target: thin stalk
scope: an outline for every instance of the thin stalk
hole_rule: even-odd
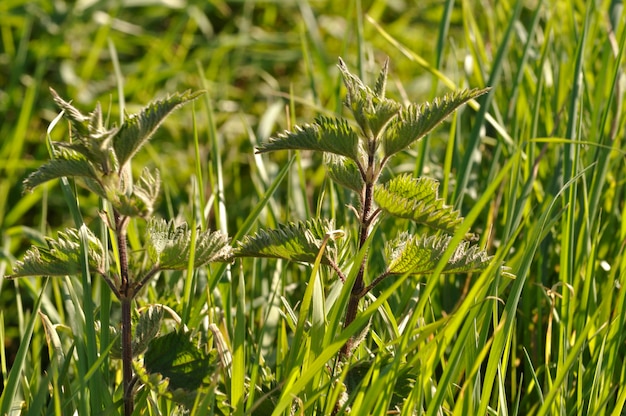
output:
[[[361,223],[358,250],[362,249],[366,242],[369,235],[370,227],[375,215],[372,215],[373,195],[374,184],[376,180],[376,176],[374,167],[375,161],[375,148],[371,140],[368,161],[367,172],[364,178],[365,184],[365,189],[363,201],[363,206],[360,218]],[[344,323],[344,329],[348,327],[356,318],[358,312],[359,302],[362,297],[362,293],[364,289],[364,282],[365,266],[367,262],[367,253],[362,261],[353,286],[351,292],[346,312]],[[341,349],[340,354],[340,358],[348,358],[351,354],[354,344],[354,337],[351,337]]]
[[[131,312],[132,300],[134,296],[134,291],[131,285],[129,273],[128,262],[126,230],[129,218],[121,215],[115,211],[115,218],[117,239],[119,254],[121,286],[120,289],[121,314],[122,326],[121,330],[122,340],[123,382],[124,390],[123,396],[124,402],[124,416],[131,416],[134,409],[134,403],[132,390],[133,386],[132,380],[133,376],[132,363],[132,329]]]
[[[375,279],[373,280],[371,284],[364,288],[360,294],[360,298],[364,296],[368,293],[377,285],[390,275],[390,273],[388,272],[384,272]]]
[[[132,387],[133,383],[132,382],[133,373],[132,366],[132,345],[131,308],[132,299],[124,297],[121,299],[122,315],[122,357],[123,365],[124,405],[124,415],[128,416],[132,415],[134,406]]]

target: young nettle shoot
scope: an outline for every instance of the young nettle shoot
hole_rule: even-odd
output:
[[[144,367],[140,367],[144,382],[149,379],[147,373],[157,373],[168,378],[169,390],[184,390],[188,395],[203,385],[203,380],[211,370],[210,360],[206,353],[189,340],[189,334],[179,331],[168,334],[166,343],[158,335],[164,310],[159,307],[148,308],[136,318],[136,324],[133,329],[133,300],[146,284],[158,273],[164,270],[187,270],[192,260],[194,269],[208,263],[231,261],[232,251],[227,236],[218,231],[192,229],[187,225],[156,218],[152,215],[159,191],[160,181],[158,170],[145,168],[138,179],[133,180],[130,166],[133,157],[150,138],[166,117],[180,106],[198,97],[202,92],[177,94],[151,103],[139,113],[127,116],[121,125],[109,127],[104,125],[101,108],[98,104],[94,111],[86,115],[52,91],[54,100],[70,124],[71,141],[52,143],[52,159],[31,174],[23,183],[27,191],[53,179],[70,177],[102,199],[104,208],[99,216],[115,239],[110,246],[102,241],[85,225],[58,233],[58,239],[47,238],[47,247],[31,247],[21,262],[17,262],[11,277],[32,276],[63,276],[82,273],[86,264],[89,274],[101,276],[121,304],[121,344],[119,353],[123,363],[123,390],[124,414],[128,416],[133,413],[135,388],[139,379],[134,375],[133,362],[141,354],[145,354]],[[146,234],[143,242],[147,261],[129,253],[126,228],[134,217],[146,221]],[[117,355],[113,347],[112,357]],[[178,391],[178,397],[186,396]],[[184,382],[175,382],[182,377]]]
[[[256,150],[260,153],[282,150],[308,150],[324,153],[328,175],[334,181],[354,193],[354,211],[360,227],[352,231],[358,234],[356,251],[364,247],[376,221],[383,215],[407,219],[428,227],[432,231],[422,235],[415,235],[399,230],[396,238],[387,242],[384,250],[385,270],[377,276],[369,276],[367,256],[359,263],[345,314],[344,327],[350,325],[358,315],[360,300],[375,287],[390,276],[407,274],[420,275],[432,273],[442,258],[463,218],[438,195],[438,182],[428,177],[414,177],[404,174],[393,177],[387,181],[380,179],[384,168],[394,170],[389,161],[398,153],[408,149],[462,105],[488,91],[484,89],[461,90],[422,104],[404,105],[385,96],[388,67],[385,63],[373,87],[369,87],[349,71],[341,58],[338,65],[347,90],[345,104],[357,128],[345,118],[318,117],[313,123],[300,126],[271,138]],[[236,249],[235,255],[242,257],[270,257],[314,264],[323,248],[322,265],[329,267],[344,281],[346,276],[337,258],[354,259],[357,255],[340,256],[333,237],[336,228],[331,220],[320,218],[311,218],[305,221],[290,223],[277,229],[261,230],[244,238]],[[491,260],[487,253],[469,241],[462,241],[443,267],[442,273],[461,273],[485,269]],[[344,345],[340,355],[347,359],[355,347],[354,337]]]

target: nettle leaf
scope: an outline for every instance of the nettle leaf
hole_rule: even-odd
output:
[[[158,197],[160,188],[160,180],[159,171],[155,169],[152,173],[149,168],[144,168],[140,177],[137,182],[133,187],[132,193],[130,197],[124,194],[120,194],[118,186],[112,189],[113,193],[109,194],[108,198],[116,209],[123,215],[145,217],[149,216],[153,211],[154,205]]]
[[[50,88],[50,91],[57,106],[64,112],[64,116],[70,123],[74,132],[79,136],[85,137],[89,135],[89,131],[90,117],[82,114],[78,109],[60,97],[54,89]]]
[[[104,125],[101,105],[98,101],[94,110],[89,116],[88,128],[91,134],[101,135],[108,132],[108,131]]]
[[[383,185],[377,185],[374,190],[374,199],[381,209],[388,213],[397,217],[409,219],[436,229],[442,230],[452,235],[463,219],[453,207],[446,205],[443,199],[438,198],[438,181],[427,177],[414,178],[409,175],[402,175],[393,178]]]
[[[139,113],[131,115],[127,118],[113,139],[113,144],[120,166],[124,166],[151,137],[167,116],[184,104],[195,99],[205,92],[202,91],[196,92],[187,91],[181,94],[177,93],[162,100],[157,100],[151,103]]]
[[[369,139],[377,138],[380,133],[387,124],[398,112],[401,108],[400,104],[393,100],[389,100],[384,97],[388,65],[384,66],[377,80],[375,90],[373,90],[367,86],[356,76],[349,71],[344,61],[340,59],[338,66],[342,74],[344,83],[348,91],[345,101],[345,105],[350,109],[357,123],[361,128],[365,136]]]
[[[211,384],[205,384],[201,386],[201,390],[188,390],[184,388],[174,389],[170,387],[170,379],[159,373],[148,373],[147,370],[136,361],[133,360],[135,375],[142,385],[152,393],[178,404],[187,409],[193,409],[199,395],[207,391],[218,396],[215,398],[223,403],[225,401],[224,394],[214,389],[217,384],[214,376],[211,381]],[[179,408],[177,412],[171,414],[185,414],[184,410]],[[229,414],[229,412],[222,412],[221,414]]]
[[[388,262],[387,273],[397,275],[408,274],[427,274],[433,271],[446,250],[452,237],[447,235],[419,237],[411,235],[405,232],[395,239],[385,245],[385,254]],[[462,273],[483,270],[488,266],[492,258],[484,251],[467,241],[462,241],[456,249],[444,268],[442,273]]]
[[[167,389],[173,399],[179,398],[179,400],[188,396],[183,393],[194,393],[199,389],[210,384],[210,379],[218,368],[216,355],[214,352],[208,353],[202,348],[198,347],[198,343],[191,340],[190,334],[180,331],[175,331],[153,339],[150,343],[144,357],[144,366],[146,371],[151,374],[157,374],[168,379]]]
[[[112,139],[119,129],[113,128],[102,133],[98,133],[96,136],[91,135],[87,137],[74,137],[74,141],[70,143],[60,142],[55,142],[55,145],[67,149],[74,151],[82,155],[96,166],[99,172],[106,174],[119,170],[119,164],[112,146]]]
[[[349,159],[339,156],[327,157],[325,165],[331,179],[337,183],[347,188],[359,193],[364,189],[364,181],[356,163]]]
[[[151,170],[147,168],[144,168],[141,175],[133,188],[133,194],[137,201],[141,201],[147,208],[147,213],[143,213],[144,216],[150,214],[158,197],[160,188],[160,175],[158,169]]]
[[[257,153],[263,153],[271,151],[290,149],[295,150],[312,150],[326,152],[344,156],[356,161],[358,160],[358,152],[359,138],[356,132],[351,128],[346,120],[326,117],[317,117],[315,124],[306,124],[302,126],[296,126],[294,131],[286,131],[270,139],[267,143],[263,144],[257,148]]]
[[[236,257],[258,257],[279,258],[295,262],[314,263],[322,247],[323,241],[328,236],[333,237],[337,234],[332,221],[315,218],[305,222],[291,223],[284,225],[280,225],[278,229],[260,230],[252,236],[246,235],[235,252]],[[328,265],[335,263],[337,256],[337,248],[333,238],[329,237],[321,263]]]
[[[46,236],[47,248],[33,246],[26,252],[23,261],[17,261],[14,268],[14,273],[8,277],[13,278],[28,276],[64,276],[79,273],[81,266],[81,260],[80,231],[76,229],[69,229],[64,232],[59,232],[56,240]],[[83,227],[86,236],[89,269],[98,273],[104,273],[105,252],[100,241],[87,227]]]
[[[98,175],[92,163],[79,154],[69,150],[62,150],[57,153],[56,158],[49,161],[33,172],[24,180],[23,185],[26,191],[31,191],[36,187],[51,180],[63,177],[84,177],[93,180],[89,183],[95,188],[93,190],[101,196],[105,194],[103,187],[98,182]]]
[[[168,222],[162,219],[151,219],[148,229],[147,249],[151,260],[162,270],[185,270],[189,263],[191,248],[191,231],[186,223],[176,226],[173,220]],[[194,260],[194,267],[199,267],[211,262],[226,262],[232,259],[232,248],[229,244],[228,237],[220,231],[211,232],[209,229],[205,231],[197,230]]]
[[[367,86],[362,82],[360,78],[352,74],[349,70],[343,59],[339,58],[338,67],[342,75],[343,80],[348,92],[346,99],[346,103],[350,108],[353,102],[359,99],[363,96],[362,92],[364,92],[371,96],[376,96],[376,94]]]
[[[137,357],[146,351],[151,341],[159,334],[164,314],[164,310],[162,305],[151,305],[137,314],[133,314],[132,332],[133,332],[132,341],[132,347],[133,357]],[[115,339],[115,342],[110,351],[111,359],[122,359],[122,352],[121,337],[117,328],[109,326],[108,330],[110,339]]]
[[[374,93],[377,97],[384,98],[386,91],[386,86],[389,64],[389,58],[387,58],[384,63],[380,73],[377,79],[375,84]]]
[[[63,112],[64,117],[69,121],[72,127],[71,135],[74,140],[70,143],[57,142],[55,145],[70,149],[80,154],[95,165],[104,174],[117,170],[118,166],[117,159],[112,147],[112,138],[118,132],[118,128],[114,127],[109,129],[104,126],[100,103],[97,103],[93,112],[88,115],[83,115],[80,111],[64,100],[51,88],[51,92],[56,103]]]
[[[385,99],[378,99],[374,98],[372,103],[373,109],[371,112],[366,110],[364,113],[367,120],[367,124],[374,138],[378,138],[380,134],[388,123],[396,117],[401,107],[396,101]]]
[[[161,323],[164,315],[164,311],[162,305],[150,305],[146,310],[141,311],[136,321],[133,326],[134,334],[132,341],[132,346],[133,356],[137,356],[144,353],[148,348],[151,341],[158,335],[161,328]]]
[[[429,132],[446,118],[459,107],[470,100],[488,92],[490,88],[480,89],[462,90],[447,94],[432,101],[420,105],[412,104],[404,108],[399,112],[397,117],[390,121],[383,135],[383,145],[386,158],[396,153],[406,149]]]

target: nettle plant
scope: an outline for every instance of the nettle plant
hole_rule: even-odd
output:
[[[70,141],[51,143],[52,158],[23,181],[26,192],[52,179],[63,178],[64,190],[72,189],[65,178],[71,178],[101,199],[100,217],[109,232],[100,238],[77,217],[78,228],[58,232],[58,239],[46,238],[47,247],[30,247],[22,262],[17,262],[10,277],[37,276],[98,275],[102,277],[119,302],[121,310],[121,326],[108,328],[111,341],[111,357],[122,359],[124,415],[133,413],[135,393],[140,385],[147,385],[174,400],[186,404],[193,403],[197,390],[204,386],[215,371],[216,355],[198,346],[197,336],[181,328],[161,335],[162,321],[167,310],[171,315],[176,313],[163,305],[153,305],[139,309],[134,308],[133,302],[148,282],[163,270],[187,270],[200,267],[211,262],[226,262],[232,259],[232,248],[226,235],[218,231],[196,229],[183,223],[156,218],[153,213],[160,186],[159,170],[144,168],[138,179],[133,180],[131,166],[132,158],[148,141],[167,116],[180,106],[198,97],[202,92],[176,94],[150,104],[137,114],[128,115],[119,126],[106,127],[100,105],[86,115],[52,91],[54,100],[70,124]],[[127,232],[130,223],[137,220],[145,231],[142,250],[129,251]],[[84,334],[73,334],[77,339]]]
[[[353,118],[354,123],[342,118],[318,117],[314,123],[302,125],[271,138],[257,149],[258,153],[289,149],[294,150],[308,150],[323,153],[326,168],[331,180],[353,192],[356,205],[351,207],[359,224],[356,250],[348,255],[339,252],[343,249],[350,249],[348,244],[339,246],[337,237],[344,237],[345,231],[336,229],[332,220],[321,218],[314,218],[260,231],[243,239],[236,252],[236,256],[278,258],[330,267],[342,281],[347,282],[347,273],[338,262],[339,258],[349,259],[347,267],[359,267],[353,282],[343,322],[344,328],[349,326],[359,314],[359,302],[374,288],[386,279],[404,275],[426,275],[432,273],[441,261],[445,261],[442,273],[464,273],[485,269],[492,259],[473,242],[475,235],[467,235],[447,260],[443,257],[457,229],[463,220],[459,212],[446,204],[438,195],[438,181],[428,177],[415,177],[405,174],[395,176],[384,182],[382,178],[383,169],[392,169],[390,162],[398,153],[408,149],[467,101],[486,93],[489,89],[474,89],[455,92],[426,103],[405,106],[385,96],[388,67],[388,60],[384,65],[372,89],[350,72],[341,58],[338,65],[347,91],[345,103]],[[357,255],[362,250],[369,250],[368,239],[376,223],[383,216],[390,216],[424,225],[430,231],[422,235],[415,235],[399,229],[397,237],[385,243],[384,251],[385,267],[383,272],[375,276],[368,275],[368,255]],[[361,336],[350,338],[339,354],[344,358],[349,358]],[[362,259],[358,265],[348,264],[354,258]]]

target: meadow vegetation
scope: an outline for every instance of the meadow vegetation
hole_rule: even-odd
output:
[[[626,18],[620,1],[409,1],[357,0],[349,2],[314,0],[258,1],[101,1],[83,2],[3,0],[0,4],[0,331],[1,414],[183,414],[297,414],[620,415],[626,410],[626,307],[624,114]],[[457,103],[461,106],[426,136],[399,149],[379,173],[382,181],[427,177],[437,181],[438,197],[463,220],[447,231],[454,245],[469,241],[490,258],[478,267],[443,273],[453,248],[425,274],[388,273],[386,254],[405,248],[401,243],[389,248],[400,230],[422,235],[426,228],[409,218],[379,218],[364,237],[351,170],[338,181],[328,157],[305,146],[280,146],[280,138],[309,123],[345,118],[354,129],[364,126],[344,104],[351,92],[345,69],[379,93],[380,72],[388,58],[386,96],[402,105],[419,104],[465,89],[474,92]],[[117,196],[79,180],[29,177],[60,153],[54,142],[68,143],[82,127],[59,117],[59,107],[87,114],[100,106],[103,126],[120,126],[156,102],[167,102],[182,96],[186,104],[165,118],[153,135],[131,150],[114,147],[97,178],[107,184],[112,171],[125,178]],[[120,246],[113,216],[121,214],[134,277],[158,263],[177,266],[157,268],[132,295],[135,357],[132,366],[133,406],[124,406],[127,384],[119,335],[128,313],[117,284],[89,270],[89,241],[95,239],[114,261],[101,270],[115,270]],[[210,235],[209,229],[228,237],[235,251],[215,263],[182,256],[183,263],[155,255],[154,233],[182,238],[186,250]],[[268,256],[252,243],[276,229],[296,233],[303,223],[319,231],[320,217],[329,225],[314,237],[318,254],[290,258],[281,247]],[[31,246],[76,248],[76,269],[46,271],[12,279]],[[137,186],[160,183],[160,193],[126,203],[131,175]],[[346,320],[352,285],[360,277],[368,290],[360,293],[357,313]],[[323,256],[327,244],[333,245],[333,266]],[[142,182],[144,168],[161,173]],[[340,157],[361,157],[342,148]],[[167,365],[183,370],[179,374],[162,370]],[[161,360],[167,350],[183,353]]]

